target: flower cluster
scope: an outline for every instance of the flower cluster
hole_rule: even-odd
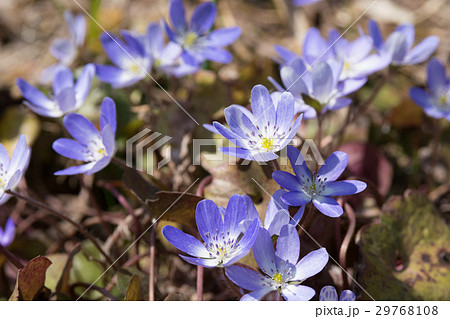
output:
[[[131,32],[123,29],[121,33],[125,43],[117,37],[108,33],[101,34],[101,43],[106,53],[115,66],[96,64],[97,75],[102,82],[110,83],[114,88],[128,87],[145,78],[152,67],[155,71],[178,77],[197,72],[201,67],[203,62],[207,60],[222,63],[230,63],[232,58],[231,54],[223,48],[236,40],[241,34],[240,28],[236,27],[219,29],[211,31],[217,12],[216,5],[212,2],[206,2],[199,5],[195,10],[188,25],[186,21],[184,6],[182,0],[171,0],[169,10],[172,29],[166,22],[164,29],[168,37],[169,41],[165,46],[164,41],[164,36],[161,26],[156,23],[149,23],[146,35]]]
[[[411,50],[414,40],[414,27],[410,24],[399,26],[384,43],[377,24],[372,19],[369,23],[369,35],[363,34],[353,42],[344,38],[334,29],[330,30],[328,39],[323,38],[317,28],[310,28],[307,33],[303,45],[303,51],[301,56],[279,45],[275,46],[281,65],[280,74],[282,85],[269,78],[278,92],[290,92],[295,96],[296,113],[304,113],[305,119],[317,117],[317,112],[323,113],[348,106],[352,101],[346,96],[362,87],[366,82],[368,76],[383,69],[389,65],[408,65],[422,63],[435,51],[439,41],[436,36],[430,36]]]
[[[319,297],[320,302],[321,301],[354,301],[356,298],[355,293],[350,290],[343,290],[339,298],[335,288],[332,286],[325,286],[321,289]]]
[[[426,114],[435,118],[444,118],[450,122],[450,77],[446,76],[445,66],[437,59],[431,59],[427,66],[427,90],[417,87],[411,88],[410,95],[414,102],[421,107],[422,107]]]
[[[65,11],[63,15],[69,30],[70,38],[58,38],[53,41],[50,47],[50,52],[58,61],[58,63],[51,65],[42,71],[40,80],[42,84],[47,84],[51,82],[54,76],[55,70],[58,66],[63,65],[69,67],[75,61],[79,54],[79,49],[83,46],[86,32],[86,21],[83,15],[74,15],[69,11]]]

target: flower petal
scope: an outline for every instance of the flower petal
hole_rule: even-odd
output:
[[[96,72],[95,67],[93,64],[87,64],[83,69],[75,84],[75,94],[78,106],[82,105],[86,99],[89,93],[91,86],[92,79],[94,76]]]
[[[283,289],[282,290],[282,294],[285,300],[290,301],[307,301],[311,299],[315,295],[315,291],[314,289],[307,286],[299,285],[288,285]]]
[[[254,244],[260,229],[262,229],[259,224],[259,222],[256,218],[250,225],[246,231],[243,237],[238,241],[239,249],[234,252],[234,257],[224,263],[223,266],[226,267],[238,261],[247,255]]]
[[[104,127],[108,124],[111,126],[112,130],[115,134],[117,127],[116,105],[112,99],[108,97],[105,97],[102,102],[101,106],[100,115],[100,130],[102,130],[103,132]]]
[[[226,50],[222,48],[212,47],[207,47],[202,49],[201,54],[205,60],[209,60],[215,62],[222,63],[226,64],[231,62],[232,61],[232,57],[231,53]]]
[[[324,181],[334,181],[340,176],[347,166],[348,162],[348,156],[345,152],[335,151],[326,159],[324,164],[320,168],[317,176],[321,178],[322,180],[327,179]]]
[[[303,156],[299,150],[296,147],[292,146],[288,146],[287,149],[287,155],[288,157],[295,174],[300,181],[303,178],[311,178],[311,174],[307,166]]]
[[[213,201],[209,200],[203,200],[198,203],[196,210],[196,222],[200,235],[205,242],[208,242],[210,237],[208,236],[212,236],[223,231],[223,223],[222,216],[217,205]]]
[[[65,116],[63,120],[64,125],[68,132],[77,140],[82,144],[86,145],[94,138],[98,137],[100,134],[95,127],[89,120],[82,116],[78,114],[73,114],[73,113]]]
[[[216,5],[212,2],[204,2],[197,6],[192,15],[190,23],[190,30],[200,35],[205,33],[209,31],[212,27],[214,23],[216,17],[217,11]]]
[[[169,10],[170,19],[172,24],[177,31],[180,31],[186,29],[185,11],[183,3],[181,0],[171,0]]]
[[[37,107],[45,109],[50,110],[54,108],[54,102],[47,98],[44,93],[43,93],[34,87],[32,86],[24,80],[20,78],[18,78],[16,82],[24,98]]]
[[[374,46],[377,51],[379,51],[382,49],[384,40],[383,39],[381,32],[378,25],[374,20],[370,19],[368,23],[368,27],[369,33],[373,40]]]
[[[182,231],[172,226],[165,226],[162,230],[163,235],[173,246],[182,251],[192,256],[206,258],[210,258],[210,254],[204,245],[194,237],[185,233]]]
[[[276,113],[274,105],[267,88],[262,85],[257,85],[252,88],[251,94],[251,106],[254,116],[255,120],[254,124],[258,125],[261,129],[265,126],[270,126],[270,121],[274,126],[276,117]]]
[[[247,294],[243,295],[240,301],[258,301],[260,300],[271,291],[275,290],[275,288],[271,288],[271,287],[269,288],[265,288],[258,290],[252,292]]]
[[[287,132],[290,130],[291,126],[294,116],[294,109],[295,101],[293,96],[290,92],[286,92],[281,94],[276,110],[276,124],[279,128],[279,132]]]
[[[321,192],[321,195],[326,196],[337,196],[350,195],[362,192],[367,186],[367,184],[361,181],[351,180],[347,180],[343,181],[331,182],[326,182],[324,191]]]
[[[434,58],[428,62],[427,67],[427,85],[432,92],[437,92],[440,88],[445,86],[447,81],[446,76],[445,67],[438,59]]]
[[[338,204],[336,200],[331,197],[323,196],[315,196],[317,197],[313,198],[313,203],[316,208],[321,212],[326,215],[330,217],[338,217],[342,215],[343,211],[342,207]]]
[[[273,243],[269,233],[265,228],[260,228],[255,242],[252,248],[255,260],[258,265],[262,271],[271,277],[277,273],[277,268],[275,262],[275,251],[273,247]]]
[[[288,190],[297,191],[297,192],[301,192],[303,191],[302,186],[300,182],[297,177],[289,173],[284,171],[279,170],[272,173],[272,175],[273,179],[282,187]]]
[[[275,255],[287,263],[296,264],[299,258],[300,250],[300,242],[298,234],[296,229],[294,226],[287,224],[281,228],[280,235],[277,240]]]
[[[350,290],[343,290],[340,296],[340,301],[353,301],[357,298],[356,297],[355,293]]]
[[[78,141],[66,138],[60,138],[53,142],[52,148],[59,154],[65,157],[77,160],[83,161],[87,161],[88,159],[86,146],[81,145]]]
[[[291,281],[304,280],[320,272],[325,266],[328,262],[329,256],[325,248],[321,248],[311,252],[304,257],[297,263],[296,268],[296,272],[294,277]]]
[[[79,166],[75,166],[67,168],[56,172],[53,174],[58,176],[61,175],[73,175],[86,173],[88,171],[93,168],[96,163],[97,162],[92,162]]]
[[[13,241],[15,237],[16,229],[13,219],[10,216],[7,221],[5,225],[4,231],[3,232],[0,226],[0,244],[5,247],[9,246]]]
[[[178,255],[185,261],[194,265],[201,266],[207,268],[213,268],[218,266],[220,264],[219,263],[218,259],[212,258],[206,258],[208,259],[203,258],[187,257],[189,256]]]
[[[237,38],[238,39],[241,34],[241,29],[238,27],[229,27],[227,28],[223,28],[211,31],[208,36],[208,44],[211,46],[222,47],[227,46],[234,42]]]
[[[411,65],[421,63],[430,57],[436,50],[438,46],[439,42],[439,38],[436,36],[429,36],[412,49],[407,53],[404,59],[404,64],[408,64]]]
[[[224,232],[229,232],[229,235],[232,239],[233,237],[237,238],[241,232],[239,225],[241,221],[247,218],[247,205],[244,196],[238,195],[236,194],[231,197],[227,205],[226,210],[224,216]]]
[[[319,296],[319,300],[322,301],[338,301],[338,295],[335,288],[332,286],[327,285],[329,286],[324,286],[321,290]]]
[[[310,202],[311,202],[311,196],[307,194],[303,191],[292,191],[283,195],[282,198],[283,201],[291,206],[300,206],[305,205]]]
[[[264,288],[263,281],[264,277],[255,271],[242,267],[234,265],[225,268],[225,273],[228,278],[235,284],[240,287],[245,289],[254,291],[259,289]]]

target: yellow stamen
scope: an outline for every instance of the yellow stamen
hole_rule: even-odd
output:
[[[281,273],[277,273],[273,276],[273,280],[279,284],[281,284],[283,279],[283,277]]]
[[[102,155],[106,155],[106,153],[105,149],[102,148],[98,150],[97,153]]]
[[[194,43],[197,39],[197,35],[194,33],[190,33],[186,36],[185,40],[185,44],[186,46],[190,46],[194,44]]]
[[[439,100],[441,105],[443,105],[447,103],[447,97],[444,95],[442,95]]]
[[[344,61],[344,67],[343,65],[344,70],[349,70],[350,68],[350,64],[346,61],[345,63]]]
[[[137,64],[133,63],[130,67],[130,71],[136,74],[140,72],[140,68]]]
[[[270,151],[273,147],[273,140],[270,138],[263,138],[262,141],[262,147],[268,151]]]

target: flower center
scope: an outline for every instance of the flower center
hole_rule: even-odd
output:
[[[273,148],[274,144],[274,143],[272,138],[262,138],[262,148],[267,149],[265,150],[269,151]]]
[[[317,195],[320,195],[325,189],[326,188],[325,183],[327,180],[326,176],[325,178],[324,178],[319,175],[316,176],[312,178],[309,177],[311,176],[305,176],[303,173],[300,178],[304,192],[313,197]]]
[[[283,282],[283,277],[282,273],[276,273],[273,277],[273,279],[276,283],[281,285]]]
[[[155,59],[153,63],[154,67],[155,68],[159,68],[161,65],[162,64],[160,59]]]
[[[445,105],[447,102],[447,97],[446,95],[442,95],[439,100],[439,101],[441,105]]]
[[[141,70],[141,69],[136,63],[132,63],[129,68],[132,73],[136,74],[140,74]]]
[[[239,245],[236,238],[229,238],[229,232],[225,233],[219,233],[217,230],[217,233],[213,235],[209,233],[206,233],[205,236],[207,240],[204,244],[209,252],[211,258],[216,258],[222,263],[232,255],[235,250],[239,247]]]
[[[196,33],[190,32],[189,32],[185,38],[184,44],[188,47],[192,46],[196,41],[198,37]]]

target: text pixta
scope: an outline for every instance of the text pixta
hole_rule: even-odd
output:
[[[359,309],[354,307],[348,307],[348,309],[341,307],[332,307],[322,306],[324,307],[320,307],[316,308],[316,317],[327,316],[337,316],[354,317],[359,315]]]

